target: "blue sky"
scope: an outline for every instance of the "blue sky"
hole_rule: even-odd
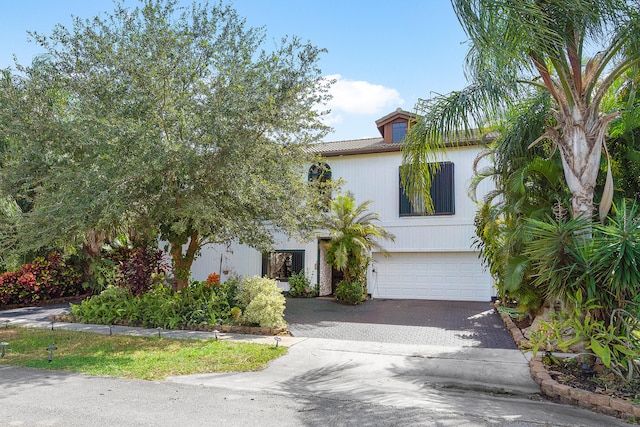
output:
[[[417,99],[430,97],[432,93],[447,93],[465,86],[463,65],[466,52],[465,37],[448,0],[415,1],[407,3],[378,0],[236,0],[231,3],[251,26],[265,26],[268,40],[277,40],[286,35],[295,35],[329,51],[319,62],[324,75],[338,79],[332,90],[334,99],[329,106],[333,112],[325,120],[336,130],[324,139],[328,141],[379,136],[374,121],[398,108],[412,111]],[[90,18],[102,12],[114,10],[112,0],[21,0],[3,2],[0,20],[0,69],[13,65],[13,54],[17,55],[19,64],[29,64],[34,55],[43,52],[38,46],[28,41],[27,31],[35,31],[47,35],[57,23],[68,25],[71,21],[71,15]],[[137,1],[125,0],[124,5],[136,6]],[[192,0],[180,0],[187,6]]]

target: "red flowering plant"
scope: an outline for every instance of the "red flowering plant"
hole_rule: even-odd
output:
[[[220,283],[220,275],[214,272],[214,273],[209,274],[209,275],[206,281],[207,286],[212,287],[217,287]]]

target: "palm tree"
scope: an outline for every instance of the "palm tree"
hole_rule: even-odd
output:
[[[418,122],[408,134],[404,154],[404,162],[409,165],[403,178],[407,191],[417,200],[429,201],[430,165],[435,153],[452,143],[474,136],[473,129],[501,119],[506,107],[540,90],[548,93],[552,101],[544,130],[533,143],[548,140],[560,151],[565,180],[571,193],[571,210],[573,217],[585,216],[591,218],[594,205],[594,191],[607,129],[610,123],[620,115],[620,111],[601,112],[601,103],[607,91],[621,75],[640,62],[640,17],[637,9],[625,0],[575,0],[559,2],[552,0],[452,0],[453,7],[469,39],[470,46],[466,66],[470,85],[463,90],[421,101],[417,104]],[[600,206],[601,218],[605,216],[610,206],[610,197],[603,197]],[[585,46],[602,47],[586,61]],[[613,185],[611,179],[607,179],[605,194],[611,196]]]
[[[496,282],[497,289],[504,302],[515,299],[522,312],[536,313],[544,302],[544,292],[531,285],[531,259],[522,253],[528,242],[525,219],[530,217],[542,219],[549,215],[561,216],[562,212],[567,212],[568,195],[562,179],[562,165],[558,153],[551,155],[549,144],[540,144],[530,149],[528,147],[537,137],[544,127],[549,103],[549,95],[542,92],[510,107],[505,116],[505,120],[498,126],[496,139],[476,159],[474,175],[469,191],[470,197],[480,203],[475,219],[476,237],[474,243]],[[476,193],[477,185],[486,180],[491,180],[496,186],[479,201]],[[478,167],[486,157],[491,157],[488,166]]]
[[[337,195],[331,202],[329,215],[326,226],[330,233],[331,239],[326,243],[327,249],[327,261],[337,269],[343,272],[345,282],[360,281],[364,286],[366,277],[366,269],[370,260],[369,254],[372,250],[385,251],[377,240],[384,239],[393,241],[396,237],[374,222],[379,221],[379,213],[366,212],[373,201],[367,201],[357,206],[354,198],[348,195]]]

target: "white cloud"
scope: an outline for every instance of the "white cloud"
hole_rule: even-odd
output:
[[[373,114],[384,113],[390,108],[394,109],[403,104],[404,102],[397,90],[364,81],[359,81],[346,79],[338,74],[325,76],[325,78],[331,80],[335,80],[335,82],[331,87],[330,92],[333,97],[327,106],[332,110],[331,116],[336,115],[336,111],[340,111],[351,114]]]

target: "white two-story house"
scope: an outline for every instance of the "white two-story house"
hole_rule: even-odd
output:
[[[381,242],[389,254],[371,253],[373,261],[368,271],[368,291],[373,298],[488,301],[495,295],[490,274],[484,269],[476,251],[472,246],[476,205],[466,194],[473,172],[473,163],[481,148],[477,142],[449,148],[441,156],[439,170],[434,178],[431,190],[435,212],[430,215],[415,209],[409,201],[400,185],[400,169],[402,162],[401,142],[412,119],[411,113],[399,109],[375,121],[381,137],[321,143],[312,146],[313,152],[322,156],[321,167],[310,165],[309,179],[314,179],[320,170],[331,179],[341,179],[344,183],[341,192],[351,192],[358,204],[371,199],[370,210],[380,214],[380,225],[396,236],[395,242]],[[223,280],[229,274],[250,275],[266,275],[278,279],[282,288],[287,289],[287,279],[289,274],[303,270],[312,282],[319,285],[320,295],[331,295],[335,288],[339,274],[326,263],[322,241],[329,237],[327,232],[319,232],[314,241],[298,242],[282,236],[277,242],[275,252],[266,257],[254,249],[240,245],[225,247],[205,247],[193,266],[192,274],[195,279],[204,280],[210,272],[221,272]]]

